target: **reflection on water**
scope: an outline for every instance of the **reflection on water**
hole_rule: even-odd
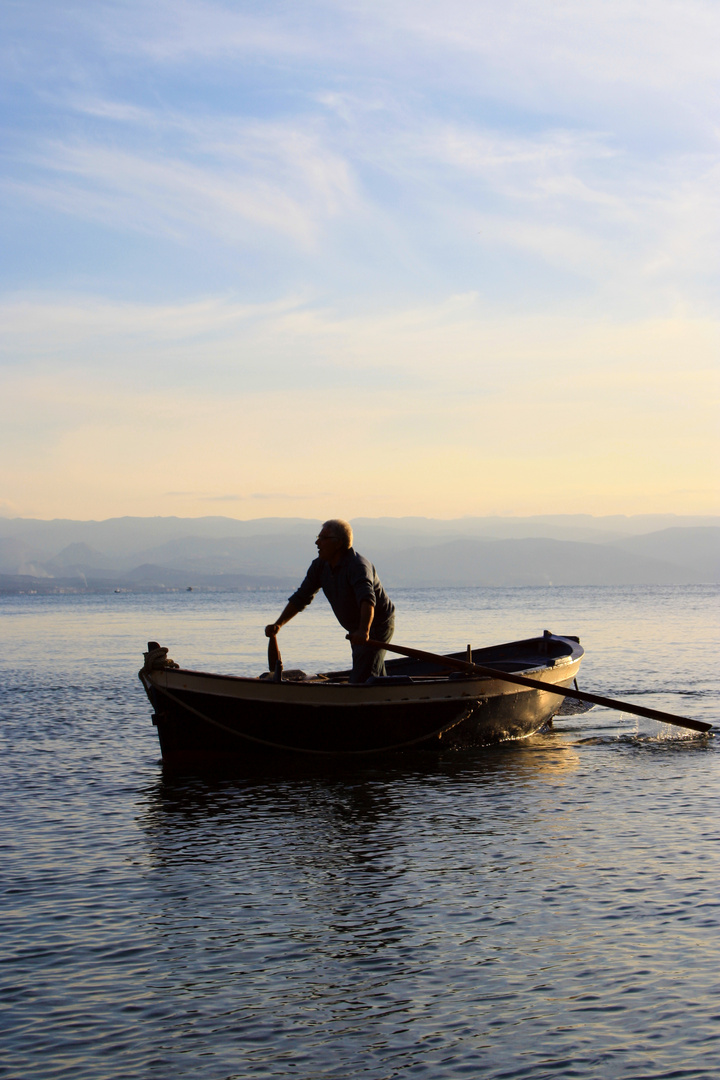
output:
[[[72,610],[58,607],[65,642],[52,642],[53,607],[15,609],[11,621],[18,632],[5,650],[0,798],[3,883],[1,928],[5,1055],[0,1076],[113,1080],[151,1077],[190,1080],[457,1078],[714,1078],[720,1047],[716,993],[720,958],[716,792],[720,769],[717,741],[604,710],[561,717],[552,732],[501,747],[401,757],[387,766],[219,779],[163,776],[148,708],[134,674],[138,610],[112,621],[112,597],[92,610]],[[652,626],[652,599],[600,590],[568,602],[570,631],[600,624],[584,685],[619,697],[654,692],[653,705],[709,719],[717,705],[717,675],[685,641],[711,638],[714,624],[697,622],[716,595],[658,597],[651,663],[635,649],[631,671],[620,668],[619,626]],[[196,627],[184,626],[185,648],[200,650],[199,626],[209,652],[230,655],[230,601],[200,599]],[[516,590],[514,618],[540,604],[536,590]],[[431,614],[439,633],[458,617],[446,606]],[[417,644],[429,617],[416,596]],[[675,689],[670,671],[682,671],[684,686]]]
[[[658,781],[645,744],[624,743],[632,761],[617,763],[616,748],[600,741],[584,756],[571,737],[550,734],[525,745],[407,768],[350,773],[342,777],[240,782],[161,780],[146,790],[140,823],[147,842],[153,903],[146,927],[159,955],[167,947],[191,949],[198,965],[192,993],[222,1003],[224,1021],[215,1031],[225,1042],[239,1032],[244,1075],[265,1075],[269,1043],[273,1045],[274,1075],[281,1076],[291,1060],[313,1062],[304,1075],[392,1075],[409,1067],[418,1075],[462,1075],[469,1066],[492,1075],[655,1075],[641,1070],[661,1052],[666,1062],[688,1062],[683,1018],[689,997],[706,1036],[691,1051],[696,1076],[711,1076],[715,1050],[707,952],[698,950],[696,934],[718,918],[710,867],[687,840],[697,824],[687,791],[683,805],[690,815],[682,824],[668,820],[667,784]],[[706,757],[709,745],[691,747],[682,739],[674,749]],[[677,848],[679,826],[686,849]]]

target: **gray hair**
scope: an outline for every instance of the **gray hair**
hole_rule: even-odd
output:
[[[331,519],[323,523],[322,528],[330,531],[334,539],[343,544],[348,551],[352,547],[353,539],[353,531],[351,525],[346,521],[342,519]]]

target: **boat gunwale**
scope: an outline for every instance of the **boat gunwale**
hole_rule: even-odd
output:
[[[163,667],[149,670],[145,669],[140,673],[161,690],[189,693],[287,705],[304,704],[315,707],[336,707],[359,708],[400,703],[456,700],[460,702],[527,692],[537,688],[526,687],[491,676],[459,673],[448,675],[408,676],[408,682],[384,684],[382,680],[372,683],[353,684],[316,677],[278,682],[270,678],[230,675],[176,667]],[[553,640],[562,640],[572,647],[569,655],[548,658],[548,663],[515,670],[511,674],[522,674],[548,684],[548,691],[554,685],[569,682],[577,671],[584,651],[578,642],[552,635]],[[537,637],[524,642],[508,643],[508,647],[546,640]],[[192,686],[177,684],[184,679],[193,682]]]

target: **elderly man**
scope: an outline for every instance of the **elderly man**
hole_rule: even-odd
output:
[[[312,563],[302,584],[292,596],[276,622],[267,626],[265,632],[268,637],[276,636],[281,627],[307,606],[321,587],[340,623],[347,631],[352,648],[353,664],[350,683],[362,683],[372,676],[385,675],[384,650],[376,650],[366,645],[372,628],[372,639],[387,642],[391,640],[394,628],[394,606],[381,585],[374,566],[366,559],[354,551],[352,529],[348,522],[336,518],[324,523],[315,542],[318,550],[318,557]]]

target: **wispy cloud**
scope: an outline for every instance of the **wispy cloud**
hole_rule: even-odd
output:
[[[77,28],[88,28],[109,49],[132,54],[144,53],[161,62],[186,62],[196,56],[210,61],[229,56],[306,58],[316,63],[336,55],[339,65],[366,69],[373,55],[384,62],[391,53],[406,73],[409,59],[426,63],[425,44],[444,74],[443,59],[453,57],[457,68],[465,56],[477,66],[478,58],[494,62],[498,69],[507,68],[509,56],[515,61],[505,77],[514,80],[521,71],[527,80],[554,73],[558,81],[570,75],[603,85],[636,83],[666,87],[668,75],[688,82],[718,75],[712,54],[719,39],[715,6],[705,0],[656,0],[651,9],[645,0],[605,0],[601,3],[569,0],[560,6],[539,5],[532,0],[515,0],[499,5],[493,0],[448,0],[440,8],[434,0],[362,0],[311,0],[299,7],[250,11],[233,4],[200,0],[161,0],[150,6],[136,0],[120,4],[97,3],[92,10],[77,9]]]
[[[163,498],[191,498],[203,502],[212,502],[233,503],[258,500],[285,501],[300,501],[322,497],[315,493],[310,493],[301,495],[282,492],[262,492],[247,494],[236,493],[228,494],[208,494],[201,491],[173,491],[164,493]]]
[[[364,19],[372,21],[379,48],[389,50],[403,40],[399,61],[404,78],[423,69],[422,84],[468,89],[540,115],[593,116],[612,115],[620,128],[643,123],[656,134],[663,129],[677,137],[682,122],[708,134],[714,130],[710,116],[717,105],[720,74],[716,60],[720,39],[716,6],[706,0],[659,0],[650,7],[645,0],[605,0],[601,3],[571,0],[560,5],[541,5],[532,0],[513,0],[509,2],[452,0],[440,6],[432,0],[397,0],[391,4],[369,0],[361,6]],[[357,16],[360,7],[352,0],[346,0],[343,7]]]
[[[300,495],[281,492],[259,492],[244,495],[242,494],[211,496],[201,496],[201,501],[216,502],[231,502],[264,500],[277,501],[306,501],[317,497],[317,493],[311,493]]]
[[[219,57],[298,56],[318,53],[318,34],[311,32],[307,20],[290,9],[281,13],[240,11],[236,6],[202,0],[156,0],[155,4],[129,3],[122,5],[122,11],[113,10],[115,5],[100,4],[95,11],[84,13],[108,48],[133,55],[143,53],[157,62],[176,63],[199,58],[212,61]]]
[[[85,366],[82,356],[94,353],[99,346],[107,357],[160,347],[193,343],[206,349],[208,341],[247,334],[256,323],[273,321],[302,306],[298,297],[289,297],[263,304],[249,304],[218,297],[170,304],[125,303],[60,293],[55,295],[38,294],[7,296],[0,304],[0,354],[6,367],[31,364],[34,359],[51,364],[53,357],[64,366]]]
[[[335,131],[307,118],[293,123],[183,120],[143,111],[138,129],[173,132],[180,140],[174,156],[149,149],[130,122],[131,148],[121,149],[103,140],[48,141],[25,153],[26,177],[4,181],[5,194],[117,231],[130,230],[183,243],[212,241],[246,252],[267,250],[268,236],[322,260],[310,271],[323,286],[331,264],[344,278],[362,276],[365,290],[378,288],[378,275],[414,266],[439,277],[443,264],[430,267],[435,235],[440,229],[458,249],[489,244],[525,252],[538,262],[578,274],[599,285],[616,279],[621,300],[631,277],[663,277],[679,297],[688,275],[714,273],[720,229],[720,209],[717,196],[720,156],[688,154],[649,163],[631,162],[606,134],[554,129],[528,137],[470,125],[444,124],[436,120],[419,128],[415,118],[382,113],[377,128]],[[391,179],[403,205],[392,219],[377,190],[378,174]],[[346,246],[327,245],[329,228],[346,229]],[[125,129],[122,107],[99,103],[96,111],[120,116]],[[376,265],[379,248],[387,267]]]
[[[120,149],[101,141],[46,142],[24,158],[35,177],[5,182],[6,192],[113,229],[134,229],[149,234],[186,239],[199,231],[222,241],[236,243],[271,230],[304,247],[315,243],[323,223],[342,211],[348,212],[357,201],[352,176],[347,163],[310,133],[286,125],[229,126],[210,146],[204,134],[203,144],[187,147],[186,158],[139,149]]]
[[[608,510],[640,500],[670,510],[674,492],[708,491],[716,449],[711,389],[718,350],[720,10],[707,0],[571,0],[555,6],[530,1],[326,0],[267,6],[205,0],[104,0],[91,4],[8,4],[0,76],[14,109],[6,115],[3,169],[5,271],[0,326],[6,375],[0,401],[0,500],[67,513],[83,504],[82,514],[156,511],[160,499],[186,512],[206,512],[208,500],[242,511],[327,513],[392,512],[479,513],[512,490],[517,510],[575,507],[595,495]]]

